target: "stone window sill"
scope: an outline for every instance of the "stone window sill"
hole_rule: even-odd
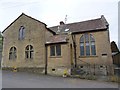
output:
[[[94,57],[92,58],[97,57],[99,56],[96,55],[92,56],[79,56],[79,58],[89,58]]]
[[[26,61],[32,61],[34,59],[32,58],[25,58]]]
[[[62,58],[62,56],[50,56],[50,58]]]

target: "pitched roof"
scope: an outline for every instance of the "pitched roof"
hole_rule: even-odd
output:
[[[119,50],[115,42],[113,40],[111,43],[111,47],[112,53],[115,52],[119,52]]]
[[[109,24],[108,23],[103,15],[102,14],[101,18],[90,20],[79,22],[72,23],[61,25],[50,27],[51,30],[57,33],[57,32],[59,28],[60,32],[64,32],[69,31],[73,33],[82,32],[90,31],[103,30],[107,29]],[[68,29],[70,30],[65,30]]]
[[[53,33],[56,33],[54,32],[48,28],[46,26],[48,26],[44,23],[34,18],[23,13],[18,17],[18,18],[14,20],[11,24],[2,31],[3,34],[4,32],[5,31],[14,23],[22,16],[23,16],[23,15],[36,21],[45,25],[45,26],[47,29],[48,30]]]
[[[46,44],[50,44],[61,43],[66,43],[67,41],[67,35],[63,35],[59,34],[61,35],[57,35],[51,36],[51,37],[47,39]]]

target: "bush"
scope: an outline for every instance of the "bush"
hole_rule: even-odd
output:
[[[119,82],[120,84],[120,76],[112,75],[114,76],[110,76],[109,79],[109,81],[114,82]]]

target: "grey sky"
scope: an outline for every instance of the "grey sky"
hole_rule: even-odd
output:
[[[104,15],[108,22],[109,22],[110,26],[110,40],[112,41],[116,41],[117,44],[118,42],[118,1],[120,0],[19,0],[21,1],[15,0],[1,0],[0,3],[0,31],[2,31],[12,22],[23,12],[28,15],[41,21],[47,24],[48,27],[54,26],[59,24],[60,21],[64,21],[65,15],[69,16],[67,18],[67,23],[77,22],[91,19],[100,18],[102,14],[103,15]]]
[[[118,41],[119,51],[120,49],[120,26],[118,26]],[[118,16],[119,14],[118,19],[118,24],[120,24],[120,2],[119,0],[118,9]]]

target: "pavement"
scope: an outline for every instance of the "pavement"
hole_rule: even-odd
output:
[[[75,78],[68,78],[58,77],[46,75],[33,74],[31,73],[19,72],[3,71],[2,72],[2,88],[118,88],[118,84],[117,83],[109,82],[98,81],[92,80],[87,80]]]

